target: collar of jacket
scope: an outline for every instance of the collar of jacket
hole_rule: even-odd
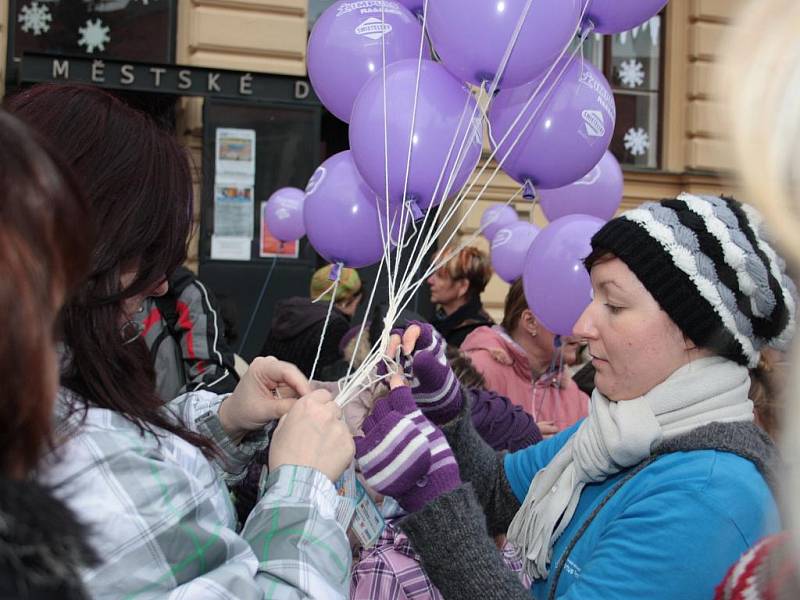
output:
[[[83,588],[79,574],[79,568],[96,564],[97,557],[86,541],[87,533],[86,528],[76,520],[71,511],[44,486],[32,480],[19,481],[2,478],[0,482],[0,558],[3,574],[3,587],[9,586],[25,598],[31,590],[43,590],[63,591],[68,598],[84,598]]]

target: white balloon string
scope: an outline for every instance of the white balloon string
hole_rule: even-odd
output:
[[[353,368],[360,346],[361,339],[365,330],[367,321],[370,317],[373,303],[380,278],[385,262],[385,255],[380,261],[374,284],[373,284],[370,295],[356,340],[355,347],[346,372],[345,379],[349,378]]]
[[[434,266],[441,267],[441,260],[428,268],[423,276],[411,281],[411,275],[417,271],[419,262],[429,251],[435,242],[451,224],[452,218],[480,179],[495,157],[500,146],[510,137],[512,132],[550,78],[558,63],[570,48],[568,43],[550,67],[507,131],[486,160],[478,173],[474,174],[468,186],[464,187],[449,207],[447,217],[428,231],[416,241],[411,257],[418,266],[414,269],[406,269],[399,285],[396,285],[396,273],[392,275],[391,268],[386,269],[391,284],[389,291],[389,304],[381,338],[377,340],[368,357],[345,383],[337,401],[343,406],[354,397],[353,392],[357,389],[364,389],[363,383],[370,378],[370,374],[381,360],[388,343],[391,326],[404,308],[413,299],[413,295],[432,272]],[[574,52],[570,59],[550,84],[548,92],[519,131],[509,149],[498,163],[492,174],[477,194],[443,246],[448,246],[480,199],[493,181],[511,152],[519,142],[553,90],[563,76],[575,54]],[[384,138],[386,201],[388,215],[388,134],[387,125],[385,72],[384,68]],[[525,12],[521,17],[514,37],[504,57],[504,62],[507,62],[520,31],[531,2],[529,0]],[[502,76],[502,71],[498,70],[492,85],[492,94]],[[437,218],[443,209],[446,200],[442,200],[437,210]],[[453,178],[452,173],[447,184],[452,187]],[[427,0],[425,4],[425,14],[427,14]],[[442,197],[448,197],[446,189]],[[442,168],[446,169],[447,163]]]
[[[331,313],[336,300],[336,293],[338,290],[338,285],[341,278],[341,273],[343,264],[338,262],[335,268],[336,272],[336,276],[334,282],[332,296],[329,304],[327,313],[317,350],[316,355],[309,378],[309,380],[313,380],[321,352],[330,319]]]

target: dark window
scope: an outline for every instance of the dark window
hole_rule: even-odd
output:
[[[610,149],[623,165],[655,169],[660,167],[661,154],[663,61],[664,53],[664,12],[630,31],[608,36],[593,35],[584,44],[584,56],[602,69],[614,92],[617,110],[616,126]]]
[[[9,0],[9,18],[11,29],[9,40],[9,62],[22,56],[24,51],[66,54],[160,63],[173,63],[175,56],[175,28],[178,0]]]

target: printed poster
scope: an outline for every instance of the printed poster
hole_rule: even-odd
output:
[[[260,257],[265,257],[298,258],[299,254],[299,240],[295,240],[288,242],[282,242],[276,238],[270,233],[266,220],[266,202],[261,202],[260,251]]]
[[[218,181],[227,180],[241,180],[252,186],[255,179],[256,132],[252,129],[216,128],[216,152],[215,150],[216,167],[215,176]]]

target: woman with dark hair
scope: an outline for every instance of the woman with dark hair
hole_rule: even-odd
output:
[[[86,271],[91,243],[91,228],[87,226],[87,204],[69,173],[55,156],[37,142],[37,136],[14,117],[0,111],[0,329],[0,378],[3,382],[3,401],[0,405],[0,597],[36,599],[59,598],[77,599],[86,597],[77,569],[94,562],[94,555],[85,542],[86,534],[68,508],[45,487],[29,479],[51,434],[52,412],[58,386],[58,359],[53,338],[59,309]]]
[[[70,85],[37,85],[9,99],[8,107],[57,146],[85,187],[96,237],[88,280],[65,306],[62,381],[57,407],[59,446],[42,467],[42,478],[58,486],[58,493],[91,527],[91,541],[103,563],[82,574],[87,588],[96,597],[162,597],[174,592],[182,597],[261,598],[270,589],[274,597],[337,597],[346,594],[348,547],[344,532],[335,520],[336,492],[332,484],[352,459],[352,441],[328,392],[314,392],[296,368],[272,358],[256,359],[233,393],[223,397],[204,390],[184,395],[164,405],[156,392],[150,357],[133,319],[146,297],[164,294],[170,273],[183,262],[192,221],[192,181],[186,154],[173,136],[155,126],[146,116],[106,92],[90,87]],[[255,452],[266,447],[273,424],[284,415],[270,443],[269,474],[262,497],[239,532],[225,483],[240,480]]]
[[[454,383],[454,376],[430,353],[432,334],[424,328],[409,327],[402,338],[404,353],[411,353],[415,388],[397,387],[386,401],[376,403],[372,421],[364,423],[365,437],[356,440],[360,465],[368,483],[395,498],[411,514],[399,523],[426,570],[445,598],[522,599],[710,598],[731,563],[759,539],[778,530],[780,521],[775,495],[780,474],[772,441],[754,422],[748,368],[756,366],[763,348],[788,349],[795,329],[796,292],[754,209],[731,199],[683,194],[677,198],[644,204],[606,223],[591,239],[592,252],[585,262],[594,296],[572,330],[587,341],[596,373],[590,413],[583,421],[544,442],[511,454],[496,454],[476,433],[470,417],[470,399]],[[486,534],[504,533],[520,551],[533,584],[529,591],[503,566]],[[387,351],[391,354],[402,341],[397,335]],[[443,427],[435,430],[425,418]]]

